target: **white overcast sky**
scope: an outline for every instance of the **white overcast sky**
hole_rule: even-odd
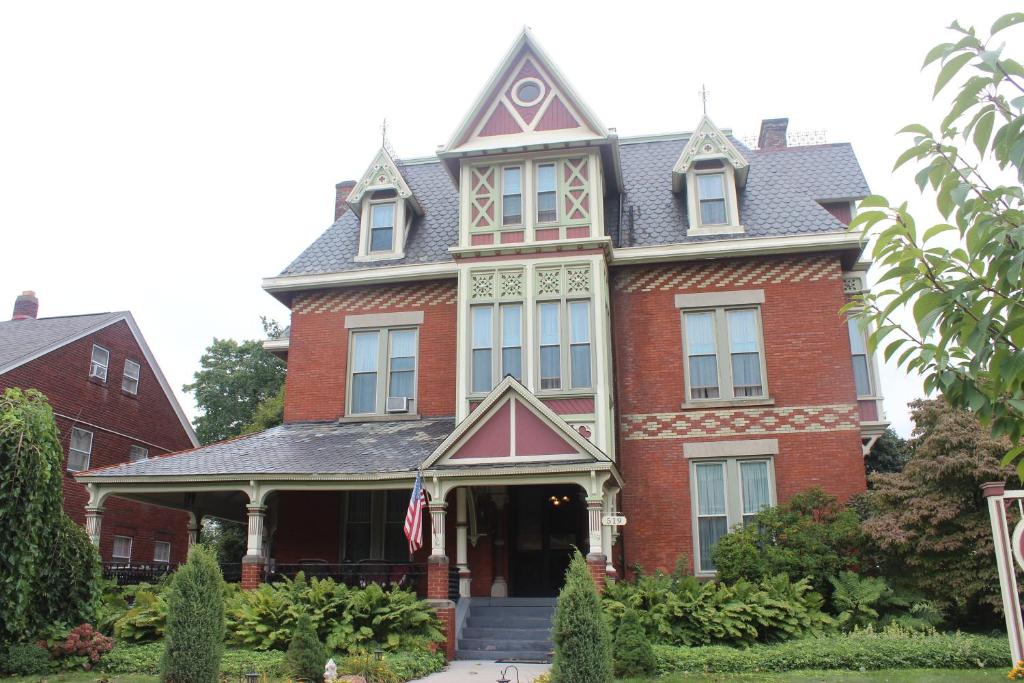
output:
[[[909,174],[890,175],[891,164],[904,144],[893,133],[908,122],[937,123],[942,111],[930,98],[934,73],[918,71],[927,48],[948,38],[944,28],[953,19],[987,29],[996,16],[1016,8],[1013,2],[768,2],[688,3],[523,1],[509,5],[437,2],[58,2],[9,0],[0,6],[0,305],[9,307],[24,288],[38,292],[41,316],[130,309],[189,414],[196,413],[191,397],[180,393],[212,337],[261,337],[260,314],[287,322],[288,310],[260,289],[260,278],[277,274],[332,222],[335,182],[360,177],[379,144],[381,119],[387,117],[393,148],[404,158],[431,154],[450,135],[523,25],[527,25],[598,116],[622,135],[689,130],[699,121],[701,83],[711,90],[709,113],[718,125],[755,136],[762,118],[787,116],[794,131],[826,129],[829,142],[852,141],[873,191],[908,200],[923,214],[934,215],[930,201],[920,201]],[[920,381],[886,367],[883,379],[888,414],[898,432],[910,433],[905,403],[920,394]]]

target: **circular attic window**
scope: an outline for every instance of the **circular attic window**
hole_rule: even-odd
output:
[[[513,99],[519,106],[531,106],[538,103],[542,98],[544,94],[544,85],[540,80],[531,77],[522,79],[516,83],[512,91]]]

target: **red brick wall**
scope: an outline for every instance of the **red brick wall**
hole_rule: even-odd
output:
[[[91,468],[126,462],[130,446],[134,444],[148,448],[151,457],[192,447],[189,438],[126,323],[121,321],[14,369],[0,376],[0,390],[11,387],[34,388],[46,395],[57,416],[62,445],[66,455],[73,423],[94,433]],[[103,560],[110,560],[114,534],[133,536],[132,561],[152,562],[154,540],[170,541],[173,562],[183,561],[187,550],[187,514],[119,499],[108,499],[103,520],[100,549]],[[74,481],[70,473],[65,472],[64,483],[65,510],[77,523],[84,524],[84,507],[88,499],[86,488]],[[107,382],[103,383],[88,378],[92,346],[95,342],[111,351]],[[141,363],[139,391],[135,397],[120,390],[125,358]]]
[[[349,330],[345,328],[345,315],[411,311],[423,311],[425,320],[419,330],[419,349],[417,375],[417,400],[414,410],[424,416],[454,415],[455,409],[456,339],[457,318],[455,281],[430,282],[353,288],[342,290],[326,290],[298,296],[293,303],[292,310],[285,412],[285,421],[335,420],[345,414]]]
[[[693,558],[688,461],[683,456],[684,442],[760,438],[778,438],[780,453],[774,460],[777,496],[781,501],[806,488],[819,486],[843,500],[865,488],[856,397],[846,325],[838,310],[844,305],[839,258],[833,254],[621,269],[613,274],[613,335],[619,427],[618,457],[625,484],[620,504],[630,523],[623,530],[627,567],[638,563],[646,569],[672,569],[681,554]],[[761,308],[768,388],[775,405],[738,410],[718,408],[697,411],[681,408],[685,395],[680,315],[674,304],[675,294],[764,289],[765,301]],[[687,501],[678,507],[680,495]]]

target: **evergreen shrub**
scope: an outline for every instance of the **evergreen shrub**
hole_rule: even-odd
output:
[[[600,596],[583,556],[576,550],[567,570],[565,583],[560,592],[554,617],[553,638],[555,647],[551,681],[555,683],[609,683],[612,677],[611,639],[608,625],[603,616]]]
[[[297,619],[285,660],[288,673],[296,678],[316,681],[322,679],[324,668],[328,658],[322,643],[319,639],[308,614],[302,613]]]
[[[187,562],[173,574],[167,597],[167,617],[164,654],[161,669],[161,678],[164,683],[217,683],[224,645],[225,629],[223,593],[224,588],[222,575],[214,553],[200,545],[190,549]]]
[[[635,610],[627,610],[620,620],[614,639],[613,656],[614,673],[618,677],[632,677],[649,676],[654,672],[656,664],[651,644],[645,633]]]

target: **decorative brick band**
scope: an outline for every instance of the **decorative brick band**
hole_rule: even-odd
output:
[[[815,256],[721,262],[704,264],[689,263],[626,271],[614,280],[614,290],[628,292],[673,291],[687,289],[708,289],[739,286],[773,284],[788,282],[839,280],[843,276],[838,258],[827,256]]]
[[[401,307],[416,307],[451,304],[455,304],[457,296],[457,288],[455,282],[442,282],[416,283],[370,287],[361,287],[342,290],[324,291],[311,294],[302,294],[295,297],[292,308],[293,313],[315,313],[368,310]]]
[[[674,439],[699,438],[741,435],[765,435],[807,432],[829,432],[851,430],[860,430],[857,404],[835,404],[830,405],[727,409],[663,413],[624,415],[620,423],[625,440]]]

